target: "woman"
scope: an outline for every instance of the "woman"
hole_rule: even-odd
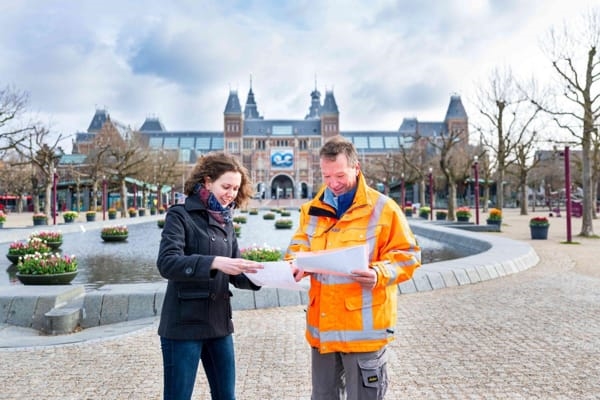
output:
[[[229,282],[239,288],[255,290],[261,289],[248,279],[245,273],[252,273],[263,266],[259,263],[241,258],[232,223],[232,212],[235,207],[245,205],[251,194],[251,186],[246,169],[233,156],[221,152],[205,155],[199,159],[184,187],[186,198],[185,203],[171,206],[166,215],[157,262],[158,271],[168,282],[158,330],[161,342],[164,372],[164,399],[190,399],[193,391],[198,365],[201,359],[210,387],[212,399],[235,399],[235,369],[232,314],[230,299]]]

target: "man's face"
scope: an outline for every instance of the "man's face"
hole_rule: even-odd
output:
[[[349,191],[355,187],[357,183],[357,178],[359,171],[359,165],[349,165],[347,157],[343,154],[338,154],[335,160],[330,160],[326,158],[320,158],[320,167],[323,180],[327,187],[332,191],[335,196],[341,195]]]

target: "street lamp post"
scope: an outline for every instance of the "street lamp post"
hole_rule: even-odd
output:
[[[103,221],[106,220],[107,202],[107,181],[105,176],[103,176],[102,187],[103,198],[102,203],[103,217]]]
[[[569,146],[565,146],[564,151],[564,158],[565,180],[565,186],[566,208],[566,220],[567,238],[567,242],[571,244],[572,238],[572,230],[571,219],[572,213],[571,190],[570,167],[570,157]],[[560,208],[560,203],[557,207]]]
[[[401,173],[401,203],[402,209],[404,212],[405,202],[405,184],[404,173]]]
[[[56,169],[54,167],[53,172],[52,201],[52,206],[53,224],[56,225],[57,207],[57,187],[58,175]]]
[[[479,186],[478,165],[478,156],[474,156],[473,168],[474,172],[474,180],[475,178],[474,185],[475,207],[476,224],[479,225]]]
[[[433,220],[434,207],[433,194],[433,178],[432,169],[430,166],[429,171],[429,187],[430,207],[430,220]]]

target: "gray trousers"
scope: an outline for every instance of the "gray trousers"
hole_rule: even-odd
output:
[[[388,382],[386,346],[378,351],[362,353],[343,353],[339,352],[320,354],[318,349],[312,348],[311,354],[312,376],[312,400],[383,400],[387,390]]]

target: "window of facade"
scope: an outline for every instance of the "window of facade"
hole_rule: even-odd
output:
[[[213,137],[212,141],[212,145],[211,150],[223,150],[224,148],[224,141],[223,137]]]
[[[356,148],[359,149],[368,149],[368,138],[365,136],[357,136],[353,137],[353,142]]]
[[[382,149],[384,148],[383,137],[379,136],[371,136],[369,139],[369,144],[371,149]]]
[[[151,137],[149,141],[149,147],[155,149],[162,148],[163,137]]]
[[[194,147],[195,138],[191,137],[182,137],[180,140],[179,148],[184,148],[193,149]]]
[[[211,148],[210,144],[211,140],[211,138],[209,137],[198,137],[196,140],[196,149],[199,150],[210,150]]]
[[[393,149],[397,149],[399,148],[399,144],[398,137],[393,137],[389,136],[384,138],[385,140],[385,147],[388,148]]]
[[[228,152],[235,153],[239,152],[239,143],[236,141],[228,141],[227,144],[227,148]]]
[[[179,144],[179,137],[168,137],[164,138],[164,143],[163,147],[166,149],[178,149],[179,147],[178,142]]]

